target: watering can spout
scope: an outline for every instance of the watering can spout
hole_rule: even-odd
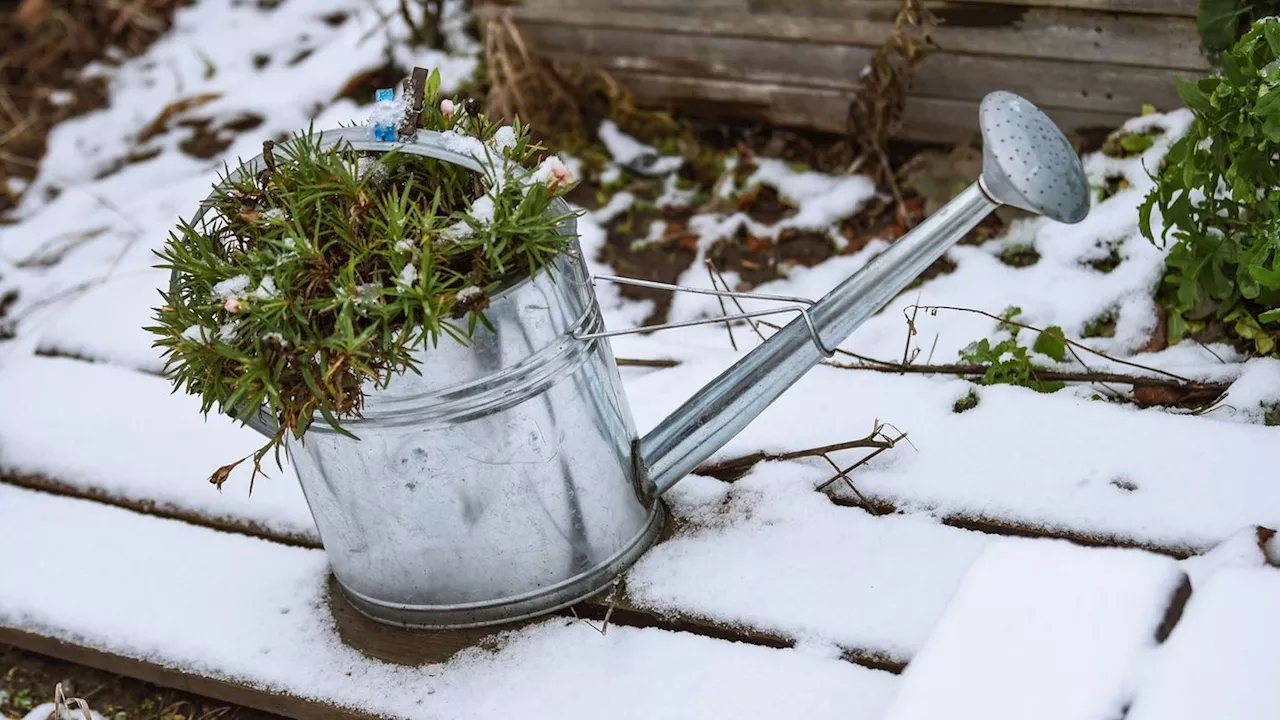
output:
[[[978,113],[984,148],[984,163],[981,177],[947,204],[767,340],[703,388],[639,441],[638,455],[650,490],[659,496],[719,449],[872,315],[881,309],[999,205],[1010,205],[1071,225],[1084,219],[1091,205],[1088,184],[1080,159],[1059,128],[1030,102],[1009,92],[994,92],[985,97]]]

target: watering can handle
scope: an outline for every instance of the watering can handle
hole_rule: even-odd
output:
[[[814,304],[812,300],[800,297],[755,293],[735,292],[693,287],[607,275],[596,275],[591,278],[592,283],[599,280],[620,284],[647,288],[742,299],[748,299],[790,303],[776,308],[721,315],[717,317],[597,332],[573,332],[574,339],[582,340],[642,333],[660,330],[720,323],[797,311],[805,322],[812,342],[823,356],[829,358],[835,354],[835,350],[826,346],[809,314],[809,308]]]

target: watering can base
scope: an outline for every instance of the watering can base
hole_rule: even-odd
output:
[[[658,538],[665,524],[665,507],[660,501],[655,502],[641,531],[616,554],[586,571],[551,586],[513,596],[485,601],[451,605],[420,605],[389,603],[372,598],[351,589],[335,573],[335,579],[345,598],[358,613],[381,624],[405,628],[442,630],[472,628],[507,624],[541,617],[570,606],[608,589],[615,579],[631,567]]]

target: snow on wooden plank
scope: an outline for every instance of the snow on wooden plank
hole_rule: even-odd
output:
[[[951,408],[974,387],[963,380],[853,371],[817,366],[709,460],[716,462],[761,451],[782,452],[834,444],[864,435],[880,419],[906,431],[911,442],[881,454],[852,475],[862,495],[904,510],[926,511],[951,521],[980,521],[999,530],[1087,538],[1100,543],[1144,545],[1178,555],[1206,551],[1247,526],[1280,527],[1280,484],[1264,481],[1256,469],[1269,466],[1276,442],[1274,428],[1109,404],[1066,391],[1050,395],[1010,386],[980,387],[978,407],[959,414]],[[722,371],[726,360],[706,351],[700,360],[630,380],[628,392],[640,431],[653,427],[685,397]],[[1167,448],[1231,447],[1231,453],[1170,453]],[[850,451],[835,456],[846,465],[858,459],[867,451]],[[809,461],[829,477],[831,468],[819,459]]]
[[[252,453],[263,442],[259,434],[211,411],[207,419],[200,414],[198,398],[174,393],[165,379],[104,364],[95,364],[65,358],[21,357],[6,363],[0,373],[0,395],[10,407],[22,409],[0,418],[0,473],[15,477],[32,476],[141,506],[230,523],[251,533],[264,531],[302,541],[317,541],[314,524],[290,465],[280,471],[273,463],[266,467],[269,478],[258,478],[250,496],[247,462],[236,469],[220,493],[206,479],[216,468]]]
[[[1280,643],[1280,570],[1269,568],[1232,568],[1219,571],[1205,586],[1196,590],[1183,616],[1142,680],[1126,720],[1202,720],[1208,718],[1280,718],[1280,692],[1276,681],[1280,666],[1275,652]]]
[[[939,718],[995,720],[1109,720],[1123,715],[1138,668],[1176,620],[1191,587],[1174,560],[1136,550],[1086,549],[1061,541],[1022,542],[1002,540],[991,543],[966,575],[928,642],[904,672],[897,699],[884,720]]]
[[[164,303],[158,289],[167,284],[168,274],[152,271],[140,271],[122,275],[90,289],[54,313],[40,331],[37,352],[52,355],[66,355],[159,373],[164,365],[160,349],[152,346],[157,337],[143,329],[156,324],[154,309]]]
[[[684,530],[648,552],[627,577],[628,598],[648,609],[710,619],[720,623],[769,630],[803,643],[855,654],[858,660],[897,665],[907,662],[924,643],[961,578],[990,537],[939,525],[926,518],[907,516],[876,517],[858,509],[837,507],[812,489],[821,471],[794,463],[770,463],[732,484],[697,476],[685,479],[667,496]]]
[[[613,627],[603,636],[584,622],[555,618],[492,635],[484,648],[470,646],[435,664],[409,667],[379,662],[343,643],[328,603],[328,566],[322,551],[287,546],[139,514],[91,502],[0,486],[0,564],[14,581],[0,584],[0,623],[7,641],[72,644],[83,651],[79,661],[101,664],[121,658],[120,668],[172,685],[203,677],[200,691],[297,717],[342,717],[331,708],[350,709],[350,716],[508,718],[514,715],[598,718],[602,708],[621,718],[684,717],[777,718],[795,714],[817,718],[878,718],[891,699],[896,677],[816,654],[747,645],[663,630]]]
[[[947,594],[986,541],[983,535],[938,525],[929,518],[873,517],[858,509],[838,507],[811,489],[821,473],[808,465],[770,465],[732,485],[704,477],[687,478],[673,496],[680,536],[657,546],[629,576],[629,590],[620,607],[638,614],[630,623],[653,622],[638,615],[661,613],[670,624],[704,634],[723,633],[754,642],[819,644],[860,663],[899,669],[924,640],[943,607]],[[250,498],[242,478],[233,478],[220,494],[204,480],[210,469],[243,450],[236,443],[256,443],[256,436],[221,417],[202,421],[189,399],[170,394],[166,381],[117,368],[65,359],[31,358],[10,366],[0,376],[0,390],[31,408],[18,422],[0,422],[0,463],[10,475],[9,482],[89,497],[104,497],[117,504],[213,526],[318,546],[306,504],[289,469],[257,483]],[[81,397],[80,412],[115,422],[65,423],[56,397]],[[722,501],[731,501],[730,512],[715,511]],[[860,612],[848,612],[851,600],[862,606]]]

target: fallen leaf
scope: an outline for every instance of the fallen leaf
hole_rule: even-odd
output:
[[[767,252],[773,245],[773,239],[766,237],[761,237],[753,235],[748,235],[746,242],[746,250],[751,253],[760,253]]]

